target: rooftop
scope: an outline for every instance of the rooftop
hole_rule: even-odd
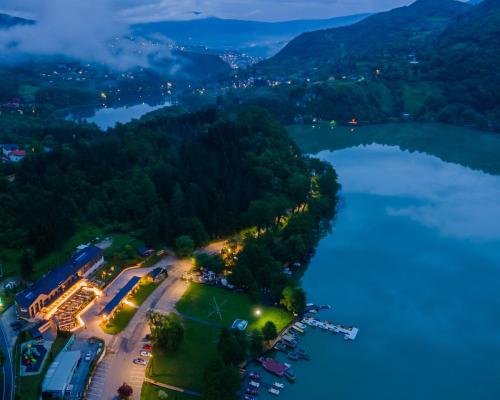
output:
[[[31,286],[16,295],[16,303],[22,307],[27,308],[33,303],[40,294],[48,294],[64,282],[68,277],[77,273],[80,268],[90,261],[97,258],[102,255],[102,250],[95,246],[89,246],[75,253],[74,253],[72,257],[64,264],[51,271],[38,280]]]
[[[47,392],[60,392],[64,391],[71,380],[75,368],[81,356],[81,351],[64,351],[59,354],[49,367],[45,376],[42,387],[42,391]]]
[[[98,315],[110,315],[113,311],[128,294],[137,284],[140,280],[142,278],[138,276],[134,276],[127,282],[113,298],[101,311]]]

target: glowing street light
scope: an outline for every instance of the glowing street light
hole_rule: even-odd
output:
[[[254,312],[257,317],[260,317],[262,314],[262,310],[260,308],[256,308]]]

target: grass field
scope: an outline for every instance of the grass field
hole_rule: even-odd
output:
[[[143,279],[140,286],[136,292],[131,296],[130,295],[129,300],[133,303],[138,306],[144,303],[144,302],[149,296],[160,284],[160,282],[150,282]]]
[[[176,306],[177,310],[183,314],[226,326],[230,327],[236,318],[248,320],[249,324],[248,331],[262,328],[265,323],[270,320],[274,322],[279,331],[282,329],[290,322],[292,318],[291,314],[280,308],[267,306],[254,302],[247,295],[205,285],[192,283],[186,292]],[[215,311],[214,298],[221,309],[222,321]],[[260,315],[257,315],[257,311],[260,311]]]
[[[177,392],[163,388],[157,387],[148,383],[144,383],[142,387],[141,396],[141,400],[155,400],[160,399],[159,392],[162,391],[168,394],[167,400],[192,400],[197,398],[195,397],[189,396],[182,393]]]
[[[171,354],[163,354],[155,350],[148,369],[148,376],[157,381],[180,387],[197,391],[201,391],[203,386],[203,375],[205,367],[209,362],[215,358],[217,353],[216,346],[219,336],[220,330],[207,325],[191,321],[184,320],[185,333],[183,342],[179,350]]]
[[[121,309],[114,313],[113,318],[108,321],[102,323],[101,326],[102,330],[106,333],[113,335],[123,331],[135,314],[137,310],[137,308],[124,304]]]

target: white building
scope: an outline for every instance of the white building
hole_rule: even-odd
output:
[[[45,376],[42,386],[42,393],[46,393],[58,398],[63,398],[68,390],[70,389],[70,383],[79,361],[81,357],[81,351],[62,351],[51,364]]]

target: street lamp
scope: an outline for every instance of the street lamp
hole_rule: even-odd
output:
[[[255,309],[255,312],[254,312],[257,317],[260,317],[262,314],[262,310],[259,308]]]

